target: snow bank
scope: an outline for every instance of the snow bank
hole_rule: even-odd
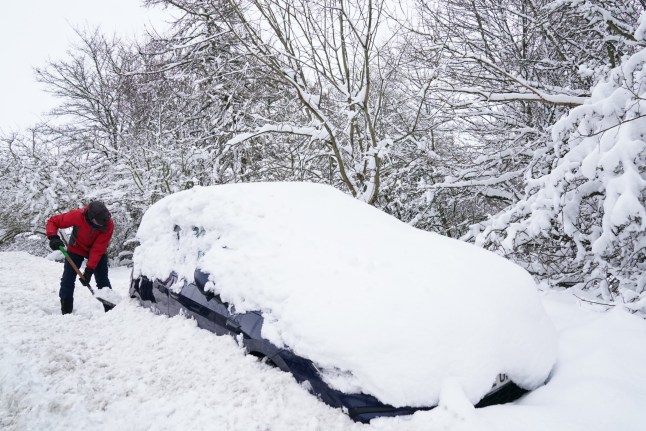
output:
[[[328,186],[303,183],[255,183],[193,188],[164,198],[146,211],[137,235],[141,245],[134,252],[135,273],[164,279],[173,269],[183,278],[191,281],[196,267],[210,274],[210,287],[240,311],[261,310],[265,318],[262,336],[314,361],[332,386],[347,392],[365,392],[396,406],[436,405],[444,382],[457,383],[471,402],[477,402],[489,389],[497,373],[506,373],[521,386],[531,389],[543,384],[553,366],[556,353],[554,329],[540,304],[532,278],[523,269],[490,252],[462,242],[413,228]]]

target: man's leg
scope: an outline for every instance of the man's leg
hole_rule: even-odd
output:
[[[61,279],[59,295],[61,303],[61,310],[62,314],[68,314],[72,313],[73,307],[73,298],[75,282],[77,275],[76,273],[66,258],[64,265],[64,271]],[[83,261],[84,257],[70,252],[69,254],[73,262],[79,267]]]
[[[98,290],[105,287],[111,288],[111,284],[108,275],[108,258],[106,254],[104,254],[97,265],[94,274]]]
[[[108,277],[108,259],[106,254],[104,254],[97,265],[95,269],[95,279],[97,284],[97,288],[100,289],[106,287],[111,289],[111,284]],[[105,312],[109,311],[110,308],[104,304],[103,304]]]

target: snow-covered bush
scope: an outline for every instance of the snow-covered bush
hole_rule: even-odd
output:
[[[646,313],[646,143],[646,47],[626,59],[611,72],[608,78],[595,86],[588,102],[574,109],[553,126],[551,143],[547,150],[536,156],[526,176],[527,186],[522,200],[472,230],[476,243],[513,257],[538,277],[548,280],[553,284],[575,282],[586,299],[607,304],[624,302],[627,308]],[[646,19],[643,14],[636,39],[643,45]]]

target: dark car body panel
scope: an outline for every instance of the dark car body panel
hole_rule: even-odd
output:
[[[281,349],[262,337],[261,332],[263,318],[260,312],[236,313],[233,306],[223,301],[219,295],[205,289],[208,275],[196,269],[194,282],[184,282],[178,293],[173,287],[177,282],[177,277],[174,273],[163,281],[157,280],[151,281],[146,277],[132,278],[130,285],[130,297],[138,298],[142,305],[150,308],[157,313],[173,316],[181,313],[196,320],[198,326],[219,335],[229,335],[241,338],[247,352],[258,357],[266,358],[283,371],[290,372],[299,383],[307,382],[310,391],[322,401],[331,406],[344,409],[353,420],[366,423],[376,417],[408,415],[420,410],[431,410],[434,406],[417,408],[409,407],[396,408],[381,402],[373,396],[364,394],[345,394],[328,386],[323,380],[314,364],[309,360],[296,355],[288,349]],[[486,395],[475,407],[479,407],[511,401],[521,396],[525,391],[509,380],[509,383]]]

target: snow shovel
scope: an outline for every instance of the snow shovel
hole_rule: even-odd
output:
[[[63,254],[68,262],[77,274],[82,281],[86,280],[83,275],[78,268],[69,255],[69,254],[65,248],[66,247],[60,246],[59,249]],[[112,303],[103,298],[96,296],[92,288],[88,283],[87,287],[95,298],[103,304],[105,312],[110,310],[116,306]]]

